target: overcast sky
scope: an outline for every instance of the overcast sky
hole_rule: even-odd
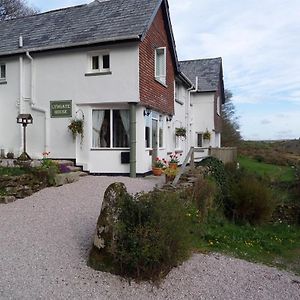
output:
[[[300,0],[202,0],[169,0],[172,24],[176,42],[178,55],[180,60],[222,56],[223,62],[225,87],[231,90],[234,96],[234,101],[240,121],[242,136],[246,139],[275,139],[300,138]],[[89,2],[84,0],[29,0],[28,3],[32,4],[42,11]]]

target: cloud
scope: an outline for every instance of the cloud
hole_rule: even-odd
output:
[[[262,125],[266,125],[272,123],[271,121],[267,119],[263,119],[261,122]]]

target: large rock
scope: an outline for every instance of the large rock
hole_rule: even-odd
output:
[[[94,245],[97,249],[107,251],[113,251],[114,246],[115,228],[115,224],[117,223],[119,216],[118,202],[127,195],[127,191],[125,185],[122,183],[113,183],[106,189],[103,200],[100,215],[98,219],[97,224],[96,232],[94,240]]]

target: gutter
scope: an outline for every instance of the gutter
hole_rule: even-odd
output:
[[[27,54],[27,52],[39,52],[51,50],[70,48],[74,47],[85,46],[92,46],[96,44],[112,43],[116,42],[131,41],[140,41],[142,36],[138,35],[133,35],[131,36],[126,36],[119,38],[117,37],[102,39],[91,41],[87,41],[76,43],[70,43],[58,45],[49,46],[41,47],[29,48],[25,50],[26,49],[22,49],[1,53],[0,52],[0,57],[3,56],[8,56],[18,54]]]

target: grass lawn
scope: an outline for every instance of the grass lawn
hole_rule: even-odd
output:
[[[246,157],[239,157],[239,160],[240,166],[244,168],[250,172],[255,173],[260,176],[268,176],[271,180],[280,181],[293,181],[295,178],[294,174],[294,170],[290,167],[286,166],[281,166],[259,162],[253,159]]]
[[[240,226],[227,222],[219,223],[203,225],[201,239],[195,242],[195,247],[202,250],[219,252],[250,261],[263,263],[272,266],[288,270],[300,275],[300,227],[283,224],[278,224],[256,227],[244,225]]]

